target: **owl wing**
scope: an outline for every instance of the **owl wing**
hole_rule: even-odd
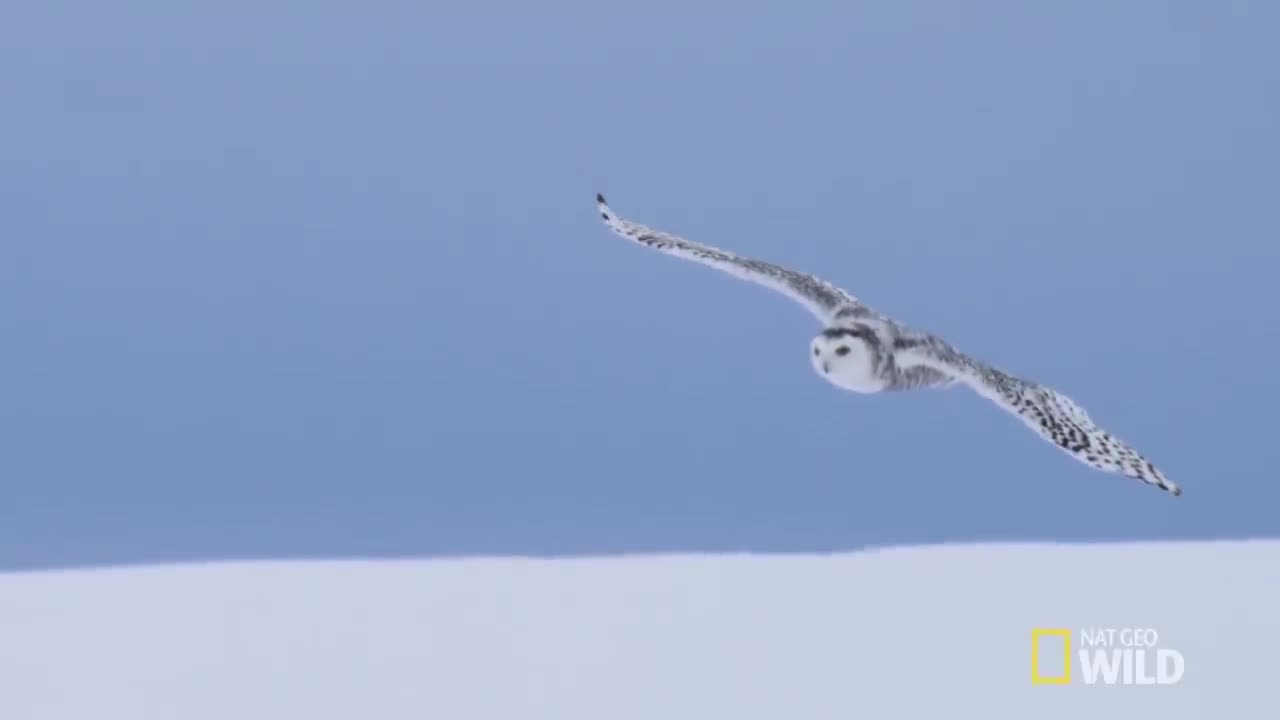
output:
[[[626,239],[670,255],[704,264],[739,278],[768,287],[789,297],[805,307],[825,324],[836,318],[861,318],[884,321],[879,315],[842,289],[811,275],[787,269],[765,261],[741,257],[727,251],[697,243],[669,233],[656,230],[620,217],[609,207],[603,195],[597,194],[596,201],[601,218],[610,230]]]
[[[1084,410],[1066,395],[1034,382],[1015,377],[962,353],[936,337],[920,334],[896,340],[896,357],[900,367],[923,367],[933,369],[952,377],[1014,415],[1044,438],[1077,460],[1096,469],[1136,479],[1163,489],[1176,496],[1182,493],[1178,485],[1168,480],[1156,466],[1127,444],[1097,426]]]

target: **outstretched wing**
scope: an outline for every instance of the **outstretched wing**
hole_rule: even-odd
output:
[[[877,317],[875,313],[845,291],[825,281],[810,275],[786,269],[764,261],[740,257],[727,251],[693,242],[673,234],[655,230],[620,217],[609,207],[603,195],[597,194],[596,200],[601,217],[608,228],[624,238],[667,254],[704,264],[745,280],[760,284],[782,293],[803,305],[826,324],[838,315],[842,317]]]
[[[897,357],[900,366],[932,368],[953,377],[1022,420],[1027,425],[1077,460],[1102,471],[1120,474],[1164,489],[1176,496],[1183,492],[1176,484],[1168,480],[1158,468],[1130,446],[1098,427],[1083,409],[1064,394],[1034,382],[1015,377],[960,352],[938,338],[927,335],[899,338]]]

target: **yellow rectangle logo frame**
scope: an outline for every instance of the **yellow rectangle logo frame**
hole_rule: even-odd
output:
[[[1069,684],[1071,680],[1070,644],[1071,631],[1067,629],[1047,628],[1034,628],[1032,632],[1032,649],[1031,662],[1032,684],[1037,685],[1045,684],[1062,685]],[[1059,636],[1063,638],[1063,666],[1064,670],[1062,675],[1045,677],[1040,674],[1039,663],[1041,638]]]

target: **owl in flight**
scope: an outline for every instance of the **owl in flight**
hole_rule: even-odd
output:
[[[596,197],[599,214],[609,230],[628,240],[683,259],[695,261],[780,292],[807,308],[825,326],[810,342],[809,355],[814,370],[821,378],[845,390],[864,394],[948,386],[958,382],[998,405],[1076,460],[1097,469],[1130,477],[1180,496],[1182,490],[1136,450],[1097,426],[1082,408],[1064,394],[1027,379],[1018,378],[957,350],[939,337],[907,327],[875,311],[844,290],[814,276],[707,246],[624,219],[611,209],[602,194]]]

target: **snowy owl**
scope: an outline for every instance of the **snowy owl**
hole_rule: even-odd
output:
[[[821,378],[844,390],[867,394],[963,384],[1012,414],[1076,460],[1097,469],[1130,477],[1180,496],[1182,489],[1167,479],[1157,467],[1124,442],[1098,427],[1080,406],[1063,394],[1030,380],[1020,379],[960,351],[934,334],[913,330],[879,313],[844,290],[814,276],[704,245],[621,218],[610,208],[602,194],[596,194],[597,208],[607,228],[625,239],[680,258],[698,262],[781,293],[804,306],[825,325],[810,343],[809,356],[813,369]]]

